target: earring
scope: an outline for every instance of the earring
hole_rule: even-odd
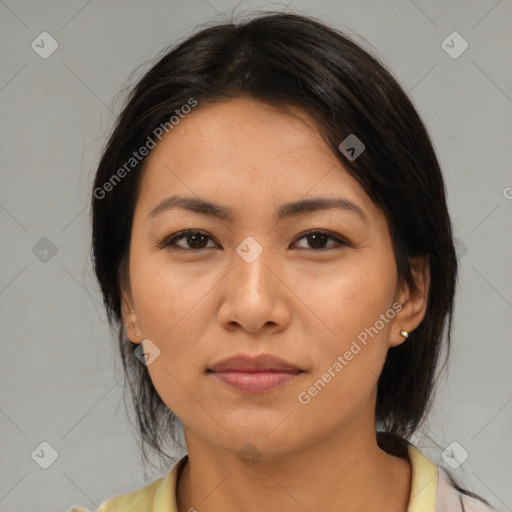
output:
[[[409,333],[407,331],[403,330],[401,330],[400,333],[405,338],[407,339],[409,335]]]

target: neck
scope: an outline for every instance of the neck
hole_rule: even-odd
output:
[[[289,452],[271,456],[255,457],[252,462],[241,461],[237,453],[207,442],[185,429],[188,452],[188,460],[179,478],[177,488],[177,502],[179,512],[185,512],[195,509],[200,512],[279,511],[283,510],[300,512],[316,510],[331,512],[342,510],[353,512],[372,510],[399,512],[407,512],[411,486],[411,469],[408,461],[388,454],[377,446],[375,430],[366,431],[356,430],[348,436],[346,430],[342,435],[302,448],[300,452]]]

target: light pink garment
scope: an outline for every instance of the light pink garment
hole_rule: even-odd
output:
[[[437,496],[435,512],[501,512],[500,509],[494,509],[489,507],[479,500],[461,493],[454,488],[451,484],[443,470],[438,468],[438,477]],[[461,504],[461,498],[463,504]]]

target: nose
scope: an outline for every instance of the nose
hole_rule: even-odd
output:
[[[258,333],[263,327],[277,331],[288,328],[291,317],[291,301],[293,294],[288,287],[285,273],[271,250],[264,249],[260,243],[256,245],[253,238],[247,244],[242,243],[234,254],[230,272],[226,276],[221,285],[222,303],[219,312],[219,321],[226,330],[244,329],[253,334]]]

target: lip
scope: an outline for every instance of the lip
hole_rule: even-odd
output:
[[[294,365],[284,360],[268,354],[263,354],[256,356],[252,356],[241,354],[220,361],[214,365],[207,371],[223,383],[239,392],[252,394],[268,392],[279,388],[289,383],[304,371]]]
[[[228,386],[235,389],[240,392],[250,394],[256,394],[268,392],[284,386],[289,383],[301,374],[301,372],[260,371],[252,372],[228,371],[226,372],[214,372],[212,375]]]
[[[302,371],[298,367],[284,360],[269,354],[260,354],[256,356],[252,356],[245,354],[240,354],[222,360],[213,365],[209,370],[216,373],[223,372],[288,372],[297,373]]]

